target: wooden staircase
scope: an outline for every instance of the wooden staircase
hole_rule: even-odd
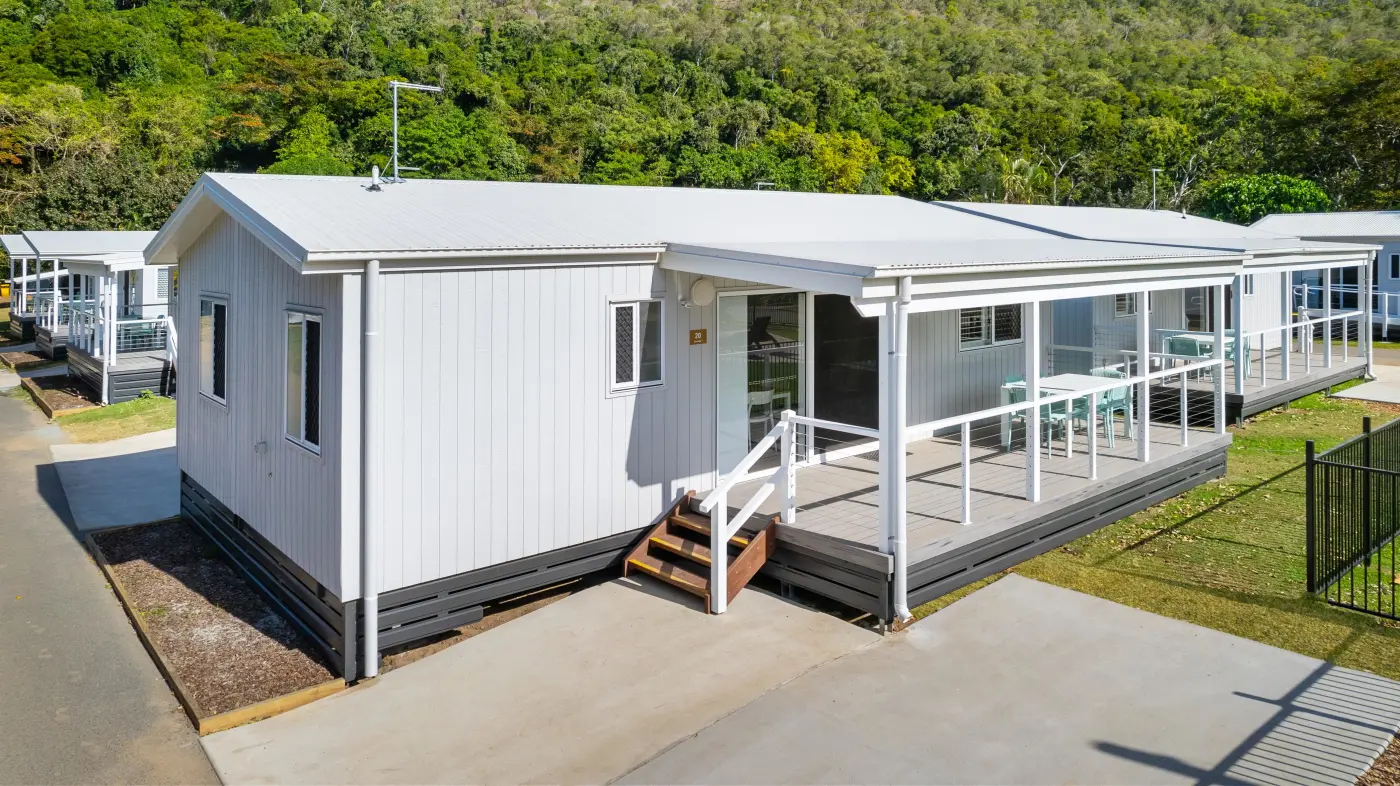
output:
[[[634,572],[651,576],[701,597],[707,614],[711,611],[710,575],[712,562],[710,517],[692,510],[693,492],[685,496],[647,535],[628,555],[624,563],[624,576]],[[776,516],[767,525],[755,532],[741,530],[728,542],[727,602],[731,602],[771,556],[776,546]]]

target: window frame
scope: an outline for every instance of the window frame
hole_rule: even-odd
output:
[[[1242,297],[1254,297],[1256,290],[1255,274],[1243,274],[1241,277],[1243,290]]]
[[[300,392],[302,407],[300,422],[301,435],[292,435],[287,429],[290,404],[287,393],[290,362],[287,332],[292,324],[293,315],[302,317],[303,325],[313,321],[322,327],[317,331],[318,343],[318,376],[324,367],[324,311],[296,306],[289,306],[283,310],[283,342],[284,353],[283,374],[283,428],[286,441],[317,456],[321,455],[320,439],[323,434],[318,433],[316,442],[310,442],[305,437],[307,413],[306,404],[306,390],[308,379],[306,367],[306,355],[307,345],[305,328],[303,327],[301,350],[301,388]],[[323,399],[324,387],[318,377],[317,383],[317,401],[318,423]]]
[[[1390,253],[1390,278],[1393,280],[1400,280],[1400,253]]]
[[[227,295],[216,293],[201,293],[198,298],[199,311],[197,315],[196,332],[196,388],[200,396],[207,400],[226,408],[228,404],[228,361],[230,337],[229,323],[231,319],[231,298]],[[220,396],[214,392],[218,369],[213,368],[216,337],[211,333],[210,351],[211,377],[209,389],[205,389],[203,374],[204,357],[202,335],[203,306],[206,301],[211,304],[211,319],[217,319],[216,308],[221,305],[224,309],[224,322],[223,331],[225,344],[222,356],[223,364],[223,381],[224,395]]]
[[[958,308],[958,352],[979,350],[1012,345],[1024,342],[1024,310],[1022,313],[1017,338],[996,340],[995,321],[995,309],[1000,308],[1024,308],[1020,303],[1011,305]],[[976,311],[981,313],[982,338],[969,342],[962,337],[962,324],[963,312]]]
[[[1137,292],[1121,292],[1113,294],[1114,302],[1114,319],[1121,319],[1132,318],[1138,316],[1138,296],[1141,294]],[[1119,309],[1119,298],[1128,298],[1131,305],[1129,310],[1124,311]],[[1148,314],[1153,314],[1153,303],[1152,292],[1148,292]]]
[[[640,391],[665,387],[667,355],[666,301],[663,294],[609,296],[607,301],[605,334],[607,338],[606,393],[609,397],[635,394]],[[658,330],[658,378],[653,381],[641,381],[642,347],[641,339],[644,322],[640,318],[640,306],[644,303],[654,304],[658,310],[657,322]],[[617,383],[617,330],[616,319],[617,309],[630,306],[634,311],[632,328],[634,341],[633,366],[633,382]]]

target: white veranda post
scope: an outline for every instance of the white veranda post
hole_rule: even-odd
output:
[[[1034,301],[1022,305],[1022,325],[1024,340],[1024,371],[1027,402],[1037,402],[1040,396],[1041,355],[1040,346],[1040,302]],[[1041,466],[1040,447],[1041,425],[1041,406],[1031,406],[1026,412],[1026,425],[1027,476],[1026,496],[1029,502],[1039,502],[1041,495]]]
[[[1324,368],[1330,369],[1332,365],[1332,316],[1333,312],[1332,305],[1332,285],[1333,269],[1327,269],[1324,276],[1324,295],[1323,310],[1324,318],[1322,335],[1323,341],[1323,358]]]
[[[1292,272],[1285,271],[1279,274],[1281,278],[1281,323],[1284,327],[1281,345],[1281,358],[1282,378],[1286,381],[1291,380],[1292,326],[1293,319],[1292,310],[1293,295],[1291,283]]]
[[[1136,326],[1137,344],[1138,374],[1142,380],[1139,384],[1138,404],[1136,413],[1138,422],[1137,428],[1138,450],[1138,460],[1145,462],[1150,460],[1149,443],[1149,433],[1150,411],[1148,374],[1151,370],[1150,354],[1151,350],[1150,337],[1150,292],[1142,291],[1137,294]]]
[[[1225,355],[1224,338],[1224,300],[1225,286],[1217,285],[1214,290],[1212,322],[1213,326],[1213,358],[1221,363],[1213,371],[1214,387],[1213,385],[1215,430],[1217,434],[1224,434],[1226,429],[1224,401],[1224,359]],[[1283,355],[1287,356],[1287,350]]]

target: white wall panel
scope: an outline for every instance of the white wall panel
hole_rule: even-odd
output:
[[[341,363],[340,276],[301,276],[226,215],[216,220],[180,259],[177,328],[179,332],[177,450],[179,467],[337,596],[341,593],[341,489],[339,483],[342,431],[339,427]],[[321,455],[315,455],[285,439],[285,310],[292,305],[323,311],[321,424]],[[225,294],[229,299],[227,407],[200,394],[198,383],[200,294]]]

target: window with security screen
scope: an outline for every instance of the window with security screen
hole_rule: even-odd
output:
[[[205,296],[200,298],[199,343],[199,389],[202,394],[221,403],[226,402],[226,381],[228,321],[228,300]]]
[[[610,303],[610,339],[612,348],[609,381],[609,388],[612,393],[659,385],[663,383],[662,301],[658,299],[645,299]]]
[[[962,309],[959,314],[960,349],[974,349],[1022,341],[1022,306],[1018,304],[968,309]]]

